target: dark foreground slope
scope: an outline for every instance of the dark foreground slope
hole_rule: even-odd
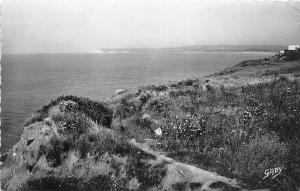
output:
[[[119,91],[109,100],[103,103],[72,96],[63,96],[45,106],[27,121],[21,139],[8,154],[4,163],[1,167],[1,181],[3,189],[10,190],[230,190],[253,189],[282,190],[298,190],[300,181],[300,128],[300,105],[299,61],[283,62],[273,57],[261,60],[242,62],[234,67],[208,77],[205,81],[197,80],[188,80],[167,85],[141,87],[129,90]],[[277,167],[283,168],[282,172],[273,179],[271,175],[263,179],[265,170]]]

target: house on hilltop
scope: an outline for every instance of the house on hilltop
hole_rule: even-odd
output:
[[[285,60],[292,61],[298,59],[300,59],[300,45],[290,45],[289,44],[288,49],[284,50],[280,50],[279,53],[280,58],[281,56],[280,60]]]
[[[300,46],[298,45],[289,45],[288,48],[288,50],[299,50],[300,48]]]

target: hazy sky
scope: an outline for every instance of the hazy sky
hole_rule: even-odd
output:
[[[300,2],[242,2],[222,1],[162,0],[102,0],[6,0],[2,6],[2,13],[3,17],[2,24],[2,52],[7,53],[65,52],[86,52],[97,49],[104,48],[149,47],[167,47],[193,45],[240,44],[260,44],[273,45],[300,44]]]

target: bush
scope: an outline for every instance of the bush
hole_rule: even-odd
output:
[[[136,107],[136,105],[131,101],[126,100],[128,99],[123,98],[118,105],[115,110],[114,117],[117,118],[123,119],[126,118],[130,117],[135,114],[138,110]]]
[[[110,191],[116,191],[114,190],[123,191],[128,191],[128,189],[121,187],[117,184],[116,184],[115,180],[111,178],[111,174],[106,174],[108,175],[101,175],[95,176],[89,179],[85,178],[69,177],[53,177],[55,176],[39,177],[34,179],[30,179],[27,183],[23,185],[22,191],[32,190],[47,191],[51,190],[68,191],[72,190],[73,191],[80,191],[84,190],[95,191],[101,190]]]
[[[50,140],[49,144],[45,145],[41,145],[39,155],[45,155],[48,162],[49,166],[55,167],[59,166],[66,157],[68,153],[71,149],[76,151],[80,158],[85,158],[89,152],[93,156],[98,160],[104,153],[113,154],[118,154],[122,153],[124,149],[128,147],[127,143],[119,137],[115,135],[113,131],[100,127],[98,132],[87,132],[80,135],[74,134],[75,133],[66,134],[59,136],[53,136]]]
[[[121,135],[129,139],[135,139],[138,141],[143,141],[148,138],[153,138],[153,130],[155,127],[153,128],[154,125],[156,125],[151,119],[145,118],[141,118],[141,116],[139,115],[133,115],[132,117],[126,118],[123,122],[124,127],[124,131],[119,132],[120,134]]]
[[[87,155],[89,153],[97,159],[99,159],[102,155],[106,153],[110,154],[114,154],[118,152],[118,148],[119,149],[123,147],[127,147],[127,143],[122,139],[116,135],[113,131],[103,128],[100,127],[98,132],[97,133],[93,132],[87,133],[80,136],[81,137],[75,140],[74,148],[78,151],[80,158],[85,158]]]
[[[197,151],[203,149],[203,145],[200,143],[203,143],[203,139],[204,133],[206,126],[205,119],[203,116],[199,117],[195,115],[176,115],[175,117],[168,121],[166,126],[163,129],[163,133],[164,139],[170,140],[171,144],[169,149],[172,149],[173,145],[178,143],[182,144],[179,148],[183,146],[188,149],[191,149]],[[194,147],[196,146],[197,148]]]
[[[139,99],[143,105],[145,103],[150,99],[151,99],[152,95],[148,92],[142,92],[139,96]]]
[[[48,145],[47,146],[43,145],[40,146],[40,155],[41,155],[45,154],[48,163],[50,167],[55,167],[59,166],[64,159],[65,159],[70,148],[72,148],[72,141],[74,140],[67,139],[62,137],[58,137],[54,136],[55,137],[52,137]]]
[[[54,123],[58,124],[62,121],[64,120],[64,113],[58,108],[60,107],[55,107],[51,108],[49,112],[49,116],[53,121]]]
[[[61,107],[66,108],[66,109],[83,113],[90,118],[96,123],[97,123],[106,127],[110,127],[112,121],[113,113],[109,108],[105,106],[105,104],[97,102],[87,98],[79,97],[70,95],[68,96],[61,96],[54,100],[53,100],[48,104],[44,106],[39,110],[36,112],[38,113],[34,118],[30,119],[26,122],[26,126],[32,123],[33,122],[41,121],[45,119],[48,115],[49,110],[54,106],[59,105],[61,102]]]
[[[88,136],[89,141],[94,141],[92,145],[92,154],[96,156],[96,157],[100,157],[102,155],[107,152],[107,153],[111,154],[116,153],[116,150],[117,146],[121,146],[123,143],[114,133],[113,131],[108,131],[105,129],[100,129],[100,131],[96,134],[92,135],[94,134]]]
[[[168,97],[162,96],[156,96],[158,97],[154,97],[147,102],[144,107],[144,110],[159,114],[164,117],[168,116],[170,112],[170,108],[169,107],[171,104],[170,99]]]
[[[69,134],[71,133],[77,137],[93,126],[93,122],[84,114],[77,112],[62,112],[58,109],[53,109],[52,111],[51,109],[50,116],[51,118],[58,127],[58,133],[65,134]]]
[[[197,82],[197,80],[187,79],[188,80],[180,81],[178,84],[178,85],[183,86],[191,86],[195,83],[193,82]]]
[[[157,91],[165,91],[169,88],[168,87],[164,85],[161,85],[157,86],[152,86],[152,90]]]

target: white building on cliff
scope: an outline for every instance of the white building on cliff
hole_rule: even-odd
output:
[[[296,50],[300,49],[300,46],[298,45],[289,45],[288,48],[288,50]]]

